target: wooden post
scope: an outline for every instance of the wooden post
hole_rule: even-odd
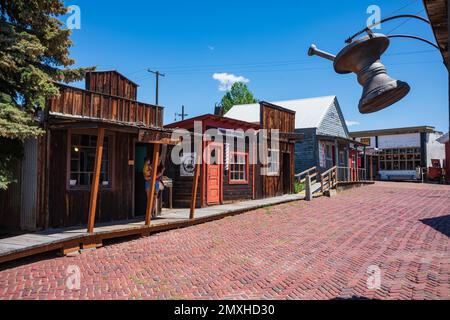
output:
[[[197,150],[197,155],[195,161],[196,161],[195,166],[195,171],[193,184],[191,198],[190,215],[190,219],[194,219],[194,217],[196,206],[196,200],[198,187],[198,183],[200,172],[201,164],[200,166],[202,151],[200,146],[200,150],[201,151]]]
[[[370,181],[373,181],[373,156],[371,156],[373,155],[369,156],[370,166]]]
[[[147,196],[147,201],[146,214],[145,225],[150,227],[152,215],[154,207],[155,193],[156,176],[157,176],[159,160],[159,153],[160,145],[158,144],[154,144],[153,154],[152,167],[152,173],[150,183],[150,187]]]
[[[313,197],[311,182],[311,178],[309,174],[310,173],[308,173],[305,178],[305,200],[308,201],[312,201]],[[322,193],[323,191],[323,180],[322,182]]]
[[[91,186],[90,205],[88,221],[88,225],[87,232],[92,234],[94,230],[95,217],[97,205],[99,184],[100,175],[102,160],[103,151],[104,133],[104,128],[98,128],[98,134],[97,141],[95,162],[94,169],[94,179]]]

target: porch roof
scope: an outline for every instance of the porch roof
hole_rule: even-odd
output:
[[[172,140],[172,136],[173,130],[159,127],[150,128],[143,125],[125,123],[102,119],[86,118],[76,116],[60,115],[54,114],[48,121],[49,128],[54,129],[94,129],[103,128],[108,130],[124,132],[135,134],[138,134],[139,141],[147,143],[172,144],[177,144],[178,141]]]
[[[357,146],[366,147],[368,146],[365,144],[352,139],[348,139],[341,137],[333,136],[321,135],[317,135],[317,137],[319,140],[336,141],[336,140],[340,142],[351,143]]]

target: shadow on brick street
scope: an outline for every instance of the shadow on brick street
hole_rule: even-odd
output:
[[[420,220],[424,224],[429,226],[448,237],[450,237],[450,215],[446,215],[446,216],[424,219]]]

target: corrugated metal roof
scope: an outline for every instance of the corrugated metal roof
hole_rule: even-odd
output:
[[[296,112],[296,120],[295,127],[296,129],[311,128],[318,128],[324,117],[336,98],[336,96],[325,96],[321,97],[303,99],[287,100],[283,101],[269,102],[273,104]],[[260,119],[260,104],[248,104],[246,105],[238,105],[234,106],[226,113],[226,117],[254,123],[259,123]]]

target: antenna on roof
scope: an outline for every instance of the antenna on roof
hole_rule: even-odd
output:
[[[181,113],[175,113],[175,121],[177,121],[177,118],[178,116],[181,117],[182,122],[183,121],[185,120],[185,116],[186,117],[189,115],[185,113],[185,107],[186,106],[182,105],[182,109]]]

